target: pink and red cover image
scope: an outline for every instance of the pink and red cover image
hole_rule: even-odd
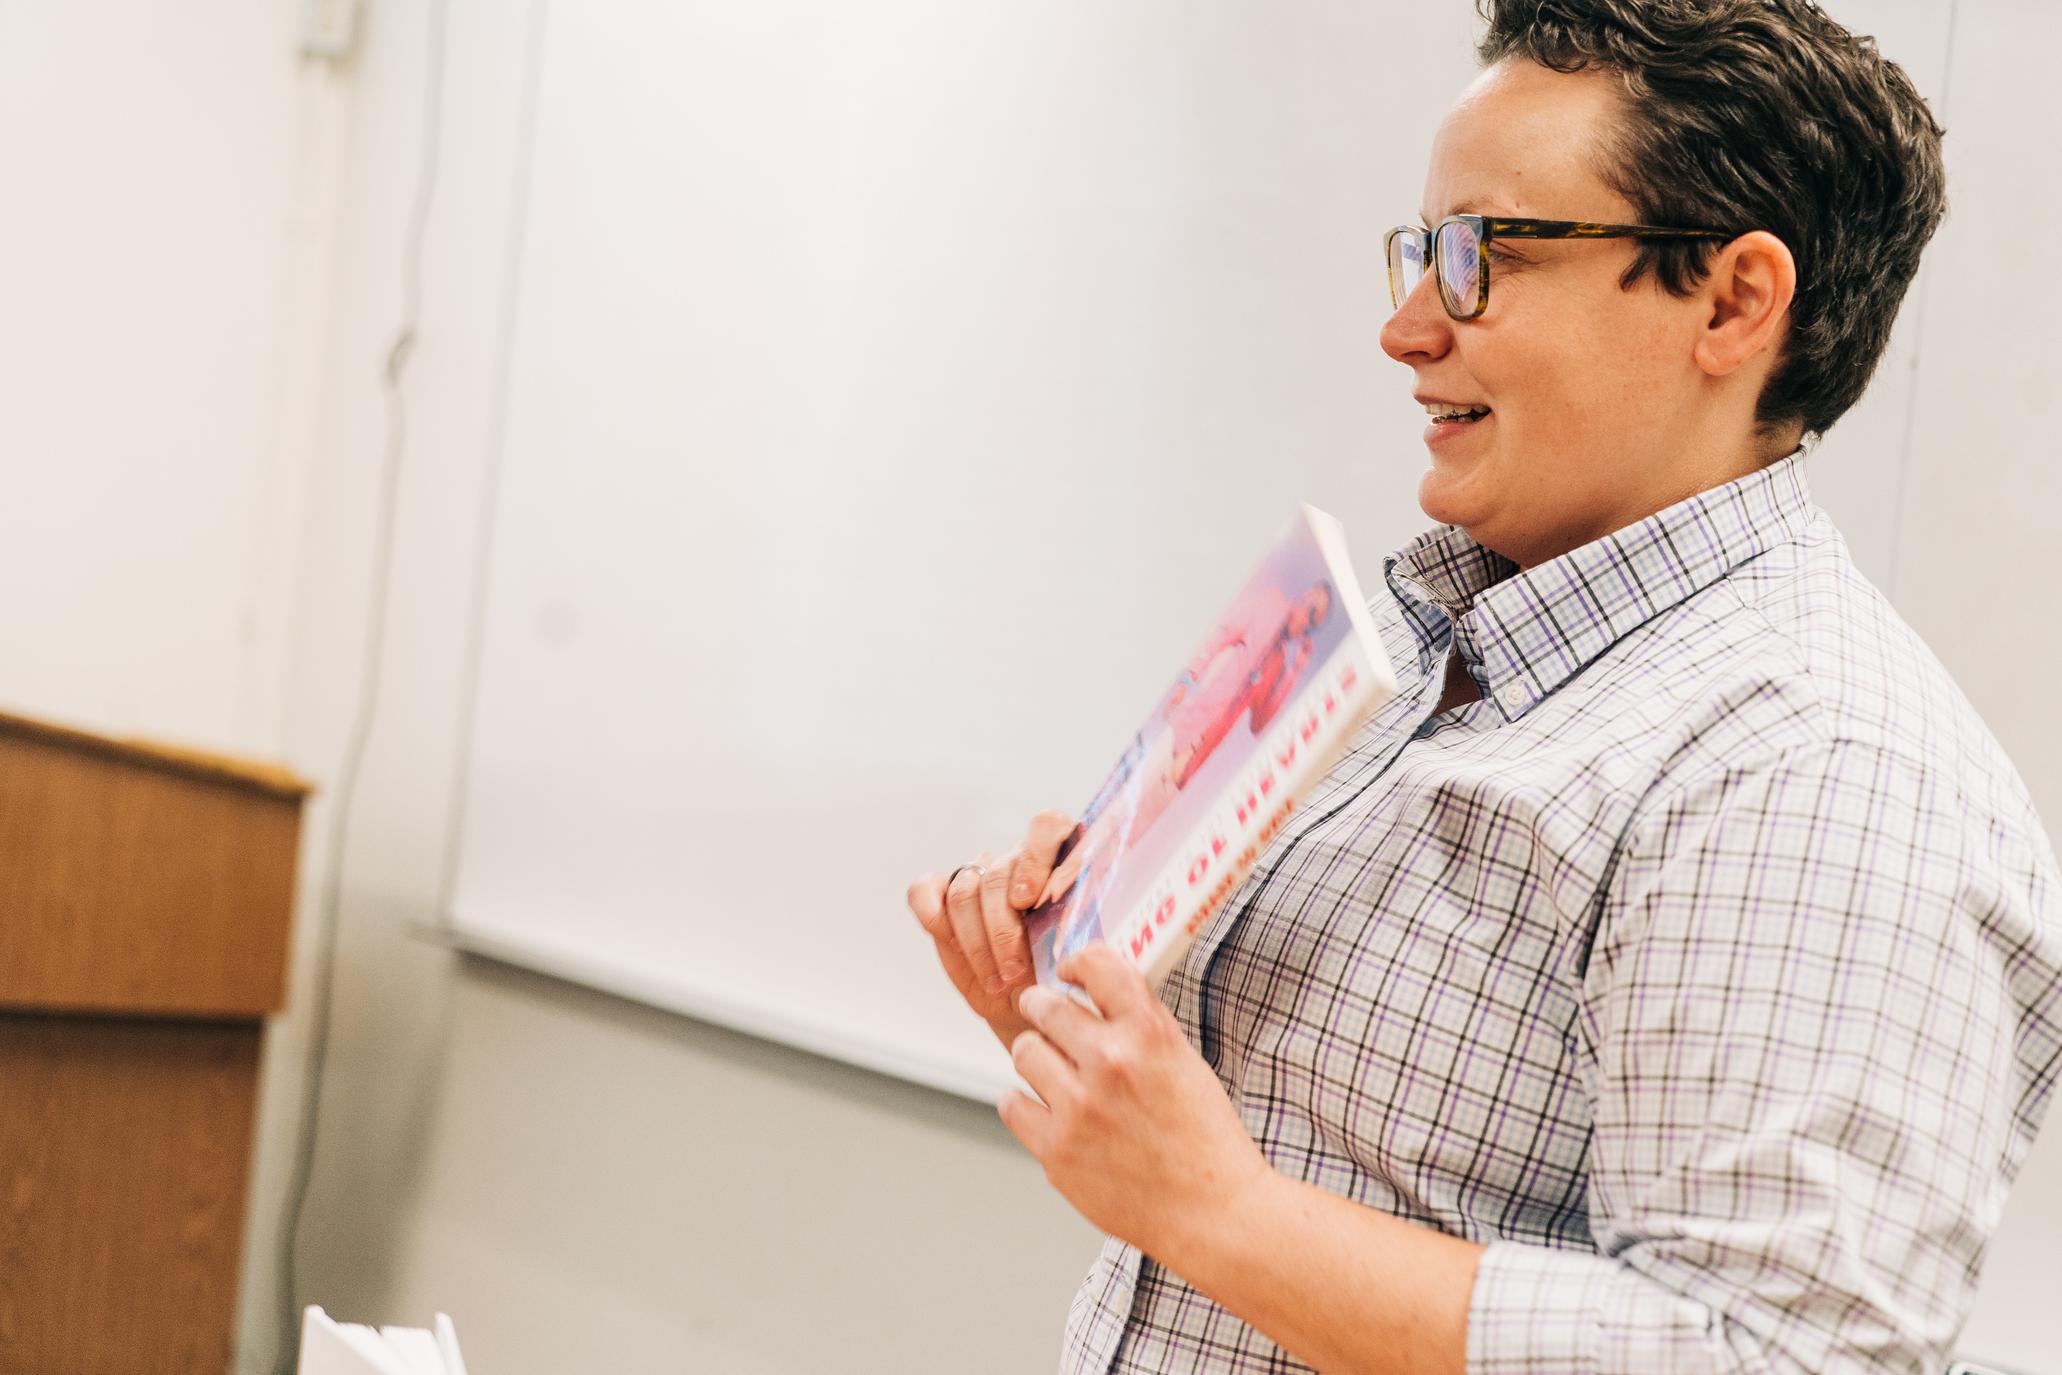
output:
[[[1099,938],[1108,940],[1157,982],[1204,918],[1256,862],[1260,850],[1293,808],[1298,790],[1331,766],[1359,725],[1396,687],[1346,555],[1343,534],[1329,515],[1305,506],[1260,564],[1153,709],[1083,813],[1038,906],[1025,919],[1039,982],[1057,985],[1056,962]]]

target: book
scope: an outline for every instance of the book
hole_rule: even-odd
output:
[[[1396,693],[1396,681],[1349,561],[1343,532],[1334,518],[1306,504],[1271,548],[1136,733],[1060,848],[1050,882],[1024,923],[1039,983],[1064,988],[1055,966],[1095,940],[1107,941],[1157,988],[1215,910],[1241,883],[1309,788],[1336,763],[1365,719]]]
[[[439,1312],[433,1330],[389,1326],[380,1328],[334,1321],[320,1307],[311,1305],[305,1310],[297,1367],[298,1375],[466,1375],[451,1318]]]

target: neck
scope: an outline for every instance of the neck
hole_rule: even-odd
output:
[[[1682,456],[1677,461],[1652,473],[1651,480],[1627,491],[1624,498],[1589,519],[1559,531],[1542,532],[1542,539],[1522,549],[1496,548],[1523,572],[1635,523],[1663,509],[1766,468],[1796,451],[1802,440],[1802,423],[1792,421],[1769,433],[1749,428],[1744,440],[1736,426],[1723,443],[1685,444],[1679,447],[1657,446],[1657,451],[1672,451]]]

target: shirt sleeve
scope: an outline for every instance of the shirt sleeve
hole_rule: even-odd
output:
[[[1471,1301],[1467,1357],[1470,1372],[1937,1372],[1971,1305],[1985,1247],[2031,1141],[2062,1056],[2062,960],[2054,863],[2035,822],[2003,824],[1917,764],[1868,744],[1828,741],[1752,767],[1725,768],[1648,806],[1631,828],[1593,916],[1575,1036],[1593,1114],[1588,1202],[1595,1254],[1499,1241],[1484,1251]]]

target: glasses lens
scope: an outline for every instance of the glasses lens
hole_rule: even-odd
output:
[[[1421,236],[1413,227],[1404,226],[1391,231],[1388,240],[1388,271],[1393,305],[1399,309],[1424,275],[1424,248]]]
[[[1465,222],[1456,220],[1441,224],[1437,234],[1438,273],[1443,299],[1450,314],[1458,318],[1472,318],[1477,312],[1480,288],[1480,244],[1473,229]]]

